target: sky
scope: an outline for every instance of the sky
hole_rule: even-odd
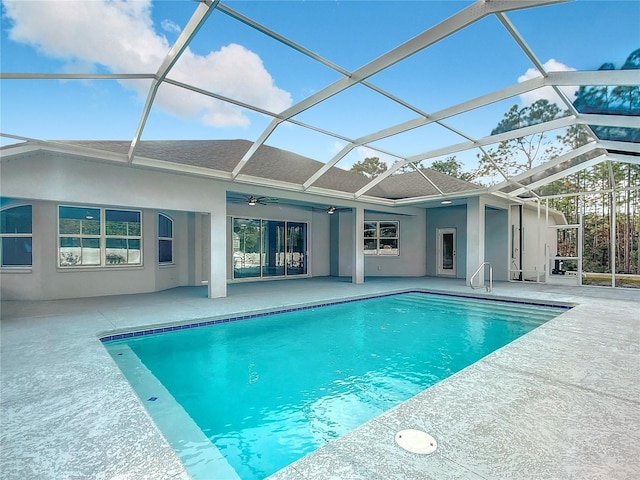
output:
[[[199,4],[190,0],[7,0],[2,2],[0,66],[1,73],[154,73]],[[219,11],[214,11],[167,76],[277,114],[342,77],[340,73],[319,63]],[[225,5],[293,41],[342,69],[353,71],[468,6],[469,1],[230,1]],[[368,79],[371,83],[428,114],[539,75],[536,69],[495,16],[489,16]],[[1,133],[40,139],[88,139],[129,140],[134,137],[150,84],[150,80],[25,80],[0,79],[0,129]],[[607,61],[619,68],[629,54],[640,46],[640,0],[577,1],[513,11],[506,14],[543,65],[550,71],[594,70]],[[170,85],[161,85],[141,139],[214,139],[237,138],[256,140],[271,121],[271,117]],[[359,84],[294,117],[300,121],[353,139],[414,118],[419,115]],[[459,135],[439,125],[430,125],[374,143],[381,151],[359,147],[337,165],[344,168],[368,156],[378,156],[389,164],[400,156],[408,156],[464,141]],[[287,124],[279,126],[265,143],[326,162],[345,146],[346,140]],[[448,125],[474,138],[486,137],[513,104],[526,105],[544,96],[553,100],[549,92],[536,91],[445,120]],[[458,156],[467,165],[473,164],[474,151]],[[15,141],[4,137],[2,145]]]

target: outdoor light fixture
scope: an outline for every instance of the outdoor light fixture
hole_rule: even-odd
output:
[[[444,200],[440,202],[442,203],[440,204],[445,205],[449,205],[453,202],[450,200]]]
[[[327,208],[327,212],[329,215],[333,215],[335,213],[336,209],[336,207],[334,206],[330,206]]]
[[[255,206],[257,202],[257,199],[255,197],[251,196],[252,197],[249,197],[247,201],[248,205],[253,206]]]

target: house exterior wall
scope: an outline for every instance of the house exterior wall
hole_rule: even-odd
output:
[[[104,163],[48,152],[37,152],[16,160],[3,161],[2,166],[1,189],[3,197],[19,199],[20,203],[32,204],[33,263],[31,268],[12,269],[4,268],[0,271],[1,294],[3,299],[22,299],[41,300],[157,291],[179,286],[209,284],[211,297],[226,293],[226,283],[232,279],[231,217],[260,218],[306,222],[308,226],[308,276],[329,276],[331,254],[330,219],[326,212],[284,204],[251,206],[226,202],[226,182],[139,168],[123,164]],[[58,205],[116,208],[139,210],[142,214],[142,266],[58,268],[58,242],[57,229]],[[170,265],[159,265],[157,261],[157,213],[163,213],[173,220],[174,263]],[[224,275],[213,275],[214,292],[212,296],[211,268],[219,269],[220,264]],[[219,226],[226,223],[226,229]]]
[[[381,213],[365,212],[365,220],[386,221],[399,221],[399,256],[383,256],[365,255],[365,276],[426,276],[426,253],[424,246],[426,239],[425,227],[426,211],[421,208],[418,214],[411,216],[401,216]]]
[[[424,209],[413,209],[413,215],[396,215],[389,213],[371,212],[365,211],[365,221],[399,221],[399,248],[400,254],[395,256],[364,255],[364,276],[406,276],[413,277],[426,275],[426,253],[424,249],[426,214]],[[354,216],[351,211],[340,211],[338,220],[339,238],[338,268],[339,276],[351,276],[353,269],[353,248],[354,244],[353,231],[353,220]]]
[[[198,285],[208,278],[208,268],[199,264],[194,251],[209,252],[202,244],[202,216],[199,212],[211,210],[221,192],[224,196],[224,185],[214,181],[133,168],[126,165],[109,165],[45,154],[36,154],[18,161],[2,162],[1,190],[3,197],[22,199],[32,205],[33,263],[31,268],[10,269],[4,268],[0,271],[0,293],[3,299],[19,299],[42,300],[156,291],[183,285]],[[58,205],[100,206],[140,210],[142,214],[142,250],[143,262],[142,266],[58,268],[58,238],[57,231]],[[157,215],[160,211],[174,220],[174,265],[159,265],[157,259]],[[191,209],[193,211],[182,211],[175,208]],[[222,246],[223,256],[227,246]],[[220,189],[212,195],[211,190]]]
[[[57,232],[58,202],[33,201],[28,203],[32,205],[33,262],[31,268],[3,269],[0,274],[2,298],[18,300],[43,300],[129,293],[142,293],[171,288],[182,285],[189,285],[189,272],[188,251],[182,246],[192,244],[194,239],[189,237],[187,227],[187,213],[161,211],[174,220],[174,263],[170,265],[160,265],[157,260],[157,210],[142,209],[142,254],[143,264],[139,266],[128,266],[64,268],[58,267],[58,237]]]
[[[253,206],[226,202],[226,189],[231,185],[224,181],[141,168],[123,163],[106,163],[49,152],[36,152],[14,160],[3,161],[0,188],[4,197],[33,205],[33,264],[31,268],[0,270],[1,295],[3,299],[50,299],[158,291],[179,286],[209,284],[209,296],[226,296],[226,283],[233,280],[232,247],[232,217],[306,222],[308,226],[308,276],[336,275],[354,278],[355,228],[353,209],[341,209],[331,216],[324,211],[288,203]],[[142,266],[58,268],[58,205],[72,205],[140,210],[142,214]],[[397,221],[399,225],[399,256],[364,255],[364,276],[436,276],[437,228],[456,228],[456,278],[467,278],[469,223],[466,204],[431,208],[403,207],[400,215],[376,206],[376,212],[365,209],[364,221]],[[484,234],[484,258],[494,266],[494,279],[506,279],[510,261],[510,224],[520,222],[508,209],[507,201],[475,198],[475,204]],[[544,241],[555,248],[555,238],[545,226],[538,227],[537,211],[529,205],[524,209],[525,241],[525,272],[544,271]],[[166,215],[174,221],[174,262],[170,265],[158,265],[157,224],[158,212]],[[274,194],[268,187],[251,187],[257,195]],[[294,193],[289,200],[304,202],[309,200],[303,193]]]

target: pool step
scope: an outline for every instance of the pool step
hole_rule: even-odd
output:
[[[494,319],[499,316],[507,320],[528,321],[539,323],[543,323],[560,314],[563,310],[551,307],[512,303],[489,300],[488,301],[472,299],[461,302],[454,298],[423,294],[403,294],[394,298],[396,305],[403,307],[415,307],[442,312],[448,314],[469,312],[468,306],[473,306],[472,314],[474,318]]]

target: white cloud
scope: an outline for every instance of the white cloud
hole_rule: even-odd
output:
[[[381,162],[386,164],[388,168],[398,159],[377,151],[365,146],[358,146],[341,159],[336,166],[345,170],[349,170],[353,165],[366,159],[366,158],[375,157],[379,158]],[[330,148],[330,153],[335,156],[338,153],[344,148],[346,144],[336,140]]]
[[[165,57],[171,46],[165,37],[155,31],[151,17],[151,0],[43,1],[39,2],[4,0],[4,15],[12,22],[8,32],[10,40],[31,46],[46,56],[63,60],[69,65],[101,66],[115,73],[155,73]],[[187,48],[168,76],[188,84],[197,79],[197,86],[246,103],[257,105],[269,111],[278,112],[288,108],[292,102],[290,94],[274,85],[273,79],[257,54],[240,45],[231,44],[204,55],[197,54]],[[155,105],[175,115],[198,118],[205,124],[216,126],[247,126],[249,121],[240,108],[176,87],[163,85],[159,90]],[[148,82],[121,82],[128,88],[134,89],[142,100],[146,97]],[[175,23],[166,21],[161,23],[164,29],[180,29]]]
[[[340,141],[336,140],[332,145],[329,150],[329,152],[332,156],[335,155],[341,151],[346,145],[345,143]]]
[[[162,29],[168,32],[176,33],[180,33],[182,31],[181,27],[174,22],[168,19],[164,19],[163,21],[162,19],[161,25]]]
[[[364,146],[360,146],[356,148],[356,150],[359,161],[361,161],[367,158],[373,157],[377,157],[388,166],[394,162],[390,161],[389,157],[374,150],[370,148]]]
[[[555,103],[562,109],[564,109],[564,104],[552,87],[543,87],[520,95],[523,104],[528,106],[540,99],[547,99],[550,103]],[[555,60],[552,58],[542,65],[547,72],[558,71],[575,71],[575,69]],[[535,68],[531,68],[518,78],[518,83],[537,77],[541,76],[540,72]],[[560,87],[571,102],[575,99],[575,87]]]

